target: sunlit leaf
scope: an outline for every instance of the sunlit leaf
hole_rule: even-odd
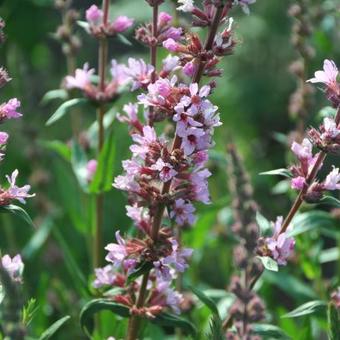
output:
[[[80,144],[74,140],[72,141],[71,152],[71,161],[72,167],[78,181],[81,188],[86,192],[88,191],[87,168],[87,166],[88,160],[84,150],[82,148]]]
[[[258,257],[261,261],[263,265],[267,270],[277,272],[278,270],[278,266],[277,262],[270,257],[266,256],[258,256]]]
[[[319,300],[314,300],[316,301],[311,301],[306,303],[302,305],[290,312],[282,316],[282,318],[293,318],[311,314],[324,309],[326,305],[327,304],[323,301]]]
[[[260,335],[262,339],[267,339],[286,340],[291,339],[282,329],[276,326],[268,324],[252,324],[252,328],[255,334],[256,334]]]
[[[19,206],[12,204],[9,205],[0,207],[0,213],[9,213],[13,214],[17,216],[23,220],[29,225],[33,227],[35,227],[35,226],[31,218],[27,212],[22,208]]]
[[[330,248],[322,251],[319,258],[320,263],[325,263],[329,262],[336,261],[338,260],[340,256],[340,252],[339,248],[335,247],[334,248]]]
[[[279,168],[281,169],[277,169],[264,172],[261,172],[260,175],[278,175],[290,178],[293,177],[292,173],[288,170],[284,168]]]

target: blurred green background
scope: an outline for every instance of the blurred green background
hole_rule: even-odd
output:
[[[58,333],[58,339],[79,339],[83,337],[78,321],[79,309],[90,298],[85,287],[90,286],[88,279],[92,273],[90,251],[93,198],[86,196],[81,192],[69,163],[47,145],[46,141],[61,141],[68,143],[71,136],[70,120],[67,116],[51,127],[46,127],[45,123],[61,102],[56,101],[47,105],[41,105],[42,96],[49,90],[58,88],[66,72],[66,62],[59,43],[52,34],[60,24],[60,14],[49,0],[2,0],[0,4],[0,16],[5,18],[7,41],[0,51],[1,65],[7,68],[13,80],[1,93],[2,102],[14,95],[22,101],[23,120],[7,122],[2,128],[11,134],[6,160],[2,163],[1,178],[17,167],[21,171],[20,184],[30,183],[38,196],[27,203],[27,209],[37,225],[37,230],[32,230],[14,216],[0,215],[0,246],[3,253],[23,253],[25,265],[25,296],[37,299],[38,308],[29,330],[36,335],[61,316],[68,314],[73,318]],[[209,166],[213,173],[210,184],[213,205],[198,208],[199,218],[196,226],[184,235],[187,245],[195,248],[195,254],[186,281],[222,294],[220,308],[225,312],[229,299],[220,292],[228,286],[233,267],[231,257],[230,214],[225,157],[227,144],[233,139],[244,160],[254,186],[256,200],[263,215],[272,220],[288,211],[294,193],[276,194],[272,190],[280,178],[259,176],[259,172],[284,167],[291,158],[287,152],[287,146],[277,140],[274,133],[289,134],[295,127],[295,121],[288,114],[289,97],[296,87],[295,79],[288,70],[289,64],[298,56],[290,41],[293,20],[286,15],[292,0],[258,0],[248,17],[236,9],[233,14],[235,21],[234,28],[238,41],[234,55],[225,58],[223,65],[224,72],[212,99],[220,109],[223,125],[216,133],[216,146]],[[331,218],[321,212],[313,230],[298,237],[296,259],[279,273],[266,275],[259,288],[268,309],[268,321],[281,326],[294,339],[310,339],[311,323],[318,331],[324,328],[324,316],[296,320],[280,319],[280,315],[304,302],[318,298],[327,298],[328,288],[339,282],[339,250],[326,264],[320,265],[320,255],[325,248],[339,247],[339,213],[333,212],[338,218]],[[317,52],[308,67],[309,77],[320,68],[325,57],[340,62],[340,50],[339,9],[334,11],[337,1],[315,1],[309,1],[322,15],[314,15],[314,30],[309,42]],[[105,244],[113,240],[115,229],[128,230],[131,223],[125,215],[126,196],[114,189],[105,195]],[[111,9],[112,16],[125,14],[136,19],[138,24],[150,20],[150,8],[141,0],[114,0]],[[148,58],[147,50],[134,40],[130,31],[131,48],[118,41],[111,42],[110,57],[125,63],[129,57],[138,56]],[[96,68],[97,43],[78,28],[77,33],[83,44],[76,61],[79,68],[87,61]],[[127,128],[116,121],[114,129],[117,143],[115,176],[121,172],[120,161],[129,157]],[[313,103],[305,126],[320,121],[319,111],[326,103],[320,90],[313,95]],[[206,327],[209,320],[208,310],[202,306],[190,317]],[[96,117],[94,109],[79,112],[84,130],[90,126]],[[84,12],[93,2],[85,0],[74,1],[72,6],[84,16]],[[113,323],[111,315],[103,315],[109,321],[104,331],[108,335],[122,323]],[[124,103],[135,100],[132,94],[117,100],[114,110],[119,111]],[[332,159],[329,164],[339,164],[338,160]],[[167,3],[163,8],[173,10]]]

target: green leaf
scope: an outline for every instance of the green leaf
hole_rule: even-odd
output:
[[[340,256],[340,252],[339,248],[335,247],[333,248],[331,248],[323,250],[320,254],[319,259],[320,263],[326,263],[336,261],[338,260]]]
[[[39,338],[39,340],[46,340],[51,338],[63,325],[66,322],[70,319],[70,316],[65,316],[54,323],[46,330],[43,333]]]
[[[44,105],[55,99],[57,99],[66,100],[68,97],[68,93],[66,90],[62,89],[56,89],[54,90],[48,91],[43,97],[41,100],[41,104]]]
[[[100,153],[97,168],[88,190],[92,193],[98,193],[107,191],[111,190],[114,174],[114,170],[116,151],[116,138],[112,128]]]
[[[70,147],[66,144],[60,141],[56,140],[52,141],[40,141],[39,144],[47,149],[55,152],[67,161],[70,161],[71,159],[71,151]]]
[[[332,340],[340,340],[340,313],[339,311],[333,303],[329,303],[328,307],[328,311],[327,315],[328,319],[328,327],[329,339]]]
[[[88,192],[87,168],[88,159],[84,151],[80,145],[79,143],[74,140],[72,141],[71,150],[71,162],[73,170],[80,186],[83,190],[84,192]]]
[[[261,236],[267,236],[273,229],[273,228],[270,221],[267,220],[260,212],[256,212],[256,221],[259,227],[261,232]]]
[[[319,202],[320,204],[324,204],[332,206],[339,208],[340,208],[340,200],[339,200],[332,196],[324,196]]]
[[[11,204],[9,205],[0,207],[0,213],[9,213],[13,214],[17,216],[23,220],[29,225],[35,228],[35,226],[32,220],[28,214],[24,209],[19,206]]]
[[[325,106],[327,107],[322,108],[319,112],[318,114],[320,118],[331,117],[333,117],[334,118],[336,114],[337,110],[334,108],[329,106]]]
[[[291,178],[293,177],[292,173],[288,170],[284,168],[279,168],[281,169],[277,169],[265,172],[261,172],[260,175],[278,175],[286,177]]]
[[[22,309],[22,319],[23,323],[26,327],[29,326],[29,325],[33,319],[35,313],[37,312],[38,308],[36,299],[32,298],[31,298]]]
[[[126,318],[130,316],[129,309],[128,307],[107,299],[94,299],[85,304],[81,311],[80,316],[80,323],[83,330],[87,333],[91,333],[93,328],[93,322],[92,317],[97,313],[104,310],[110,311],[122,317],[126,317]]]
[[[36,233],[33,234],[33,235],[22,251],[22,255],[25,259],[29,259],[30,258],[40,249],[47,239],[50,234],[51,230],[53,226],[53,221],[51,217],[46,217],[46,218],[41,224],[38,229]]]
[[[278,266],[277,262],[270,257],[266,256],[258,256],[258,257],[261,261],[263,265],[267,270],[271,271],[278,272]]]
[[[77,106],[81,106],[85,105],[89,103],[89,100],[85,98],[75,98],[67,101],[62,104],[54,113],[48,120],[46,123],[47,127],[51,125],[60,119],[66,114],[73,108]]]
[[[132,46],[132,43],[122,34],[118,33],[117,36],[118,40],[123,43],[123,44],[128,46]]]
[[[268,324],[252,324],[252,328],[254,332],[255,333],[261,336],[262,339],[266,339],[287,340],[291,338],[280,328],[276,326]]]
[[[158,315],[153,319],[151,319],[151,322],[157,325],[161,326],[165,326],[177,328],[181,329],[185,334],[189,334],[195,337],[197,332],[195,327],[192,323],[185,319],[173,314],[167,313],[162,313]]]
[[[90,26],[88,22],[84,21],[82,21],[78,20],[77,22],[78,26],[80,26],[82,28],[88,33],[90,32]]]
[[[211,310],[211,312],[218,316],[219,316],[219,314],[217,306],[214,301],[210,298],[204,293],[198,289],[192,286],[190,286],[189,289],[191,289],[194,294],[199,298],[199,300]]]
[[[139,277],[143,275],[149,271],[153,268],[153,266],[151,262],[144,262],[144,263],[140,265],[137,269],[128,276],[127,281],[127,285],[128,285]]]
[[[216,315],[215,315],[211,318],[210,323],[210,334],[207,334],[206,339],[217,340],[224,340],[226,339],[225,334],[225,330],[224,332],[223,327],[221,319]]]
[[[302,305],[290,312],[282,316],[282,318],[293,318],[311,314],[316,312],[325,308],[326,304],[324,301],[318,300],[314,300],[316,301],[311,301],[306,303]]]

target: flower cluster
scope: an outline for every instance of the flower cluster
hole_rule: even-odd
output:
[[[93,35],[99,38],[103,36],[111,37],[123,32],[130,28],[133,24],[134,20],[129,18],[126,16],[118,16],[114,21],[108,21],[104,16],[103,11],[96,6],[97,5],[93,5],[86,10],[86,20],[89,25],[90,31]]]
[[[7,272],[13,281],[21,283],[22,281],[22,275],[24,267],[22,260],[20,255],[17,255],[12,258],[8,255],[6,253],[1,259],[1,264],[2,266]]]
[[[187,267],[187,259],[192,255],[192,249],[180,248],[176,240],[170,236],[170,231],[164,228],[160,232],[160,237],[157,245],[152,242],[151,239],[123,239],[118,230],[116,233],[116,239],[117,243],[108,244],[105,248],[108,252],[105,260],[110,263],[103,268],[99,268],[95,270],[96,278],[93,284],[95,288],[110,287],[122,287],[121,294],[114,296],[114,300],[129,307],[132,314],[143,315],[152,318],[166,309],[171,309],[174,313],[179,313],[182,295],[174,291],[171,287],[171,281],[176,277],[176,273],[184,271]],[[145,266],[153,268],[149,275],[148,284],[148,288],[150,292],[143,308],[138,309],[134,306],[139,290],[141,283],[141,277],[131,281],[129,275],[133,273],[137,270]],[[130,214],[136,213],[131,211]]]
[[[114,100],[122,91],[129,81],[128,77],[124,71],[125,67],[121,64],[118,64],[116,60],[111,60],[111,67],[110,71],[111,75],[111,79],[108,83],[104,85],[104,89],[102,89],[100,84],[95,84],[96,75],[94,69],[90,69],[88,63],[84,64],[83,69],[76,69],[74,76],[69,75],[65,77],[65,87],[70,90],[73,89],[77,89],[81,90],[86,97],[95,102],[109,102]]]

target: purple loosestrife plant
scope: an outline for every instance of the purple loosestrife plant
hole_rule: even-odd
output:
[[[167,220],[179,228],[195,222],[195,202],[210,203],[210,198],[207,179],[212,175],[207,168],[208,150],[214,146],[213,137],[214,129],[221,125],[217,107],[211,102],[210,97],[216,84],[214,80],[205,85],[200,85],[201,79],[215,77],[222,74],[222,70],[217,68],[222,57],[231,54],[236,43],[233,37],[232,20],[229,13],[233,6],[240,5],[245,9],[252,2],[238,1],[204,1],[202,10],[191,1],[179,1],[178,10],[192,13],[194,26],[206,27],[208,31],[205,44],[196,33],[190,32],[184,33],[184,29],[172,26],[172,17],[167,13],[159,12],[159,6],[165,1],[161,0],[147,0],[153,12],[152,23],[143,25],[136,30],[136,38],[150,48],[150,66],[142,60],[129,59],[129,68],[125,72],[131,85],[131,91],[138,90],[137,103],[124,106],[124,114],[119,114],[119,120],[129,125],[134,144],[130,147],[132,158],[123,162],[124,174],[116,177],[113,187],[127,192],[129,205],[126,207],[128,216],[132,219],[138,231],[138,237],[122,237],[120,232],[116,232],[116,242],[108,245],[106,259],[109,264],[103,268],[96,269],[96,278],[93,285],[97,288],[116,286],[122,288],[121,293],[111,297],[117,302],[128,307],[130,316],[127,339],[136,339],[139,335],[141,318],[154,318],[168,310],[180,313],[181,295],[173,290],[172,284],[178,275],[187,269],[192,250],[184,247],[176,239],[174,229],[167,226]],[[175,127],[175,135],[172,141],[166,134],[158,132],[157,123],[168,121]],[[157,49],[162,47],[173,53],[164,59],[160,70],[156,70]],[[144,119],[139,118],[139,107],[144,108]]]

